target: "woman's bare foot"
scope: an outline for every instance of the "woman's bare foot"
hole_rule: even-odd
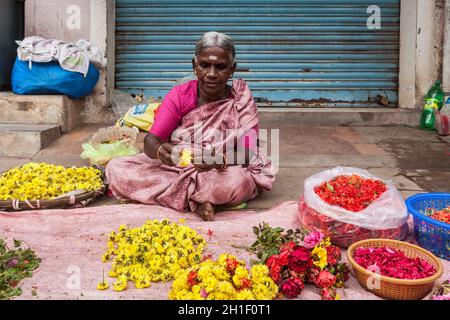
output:
[[[211,203],[207,202],[208,203],[203,203],[199,204],[195,212],[196,214],[206,221],[210,221],[214,220],[215,216],[215,211],[214,207]]]

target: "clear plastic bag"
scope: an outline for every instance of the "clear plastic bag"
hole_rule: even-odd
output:
[[[94,145],[91,143],[86,143],[82,144],[83,151],[80,156],[85,159],[89,159],[92,164],[101,165],[105,165],[110,159],[123,156],[127,156],[134,155],[139,153],[139,149],[133,145],[129,145],[126,140],[123,140],[115,142],[106,144],[107,143]]]
[[[356,213],[337,206],[331,206],[320,198],[314,191],[315,187],[340,175],[350,175],[355,174],[365,178],[382,180],[365,170],[349,167],[341,167],[339,166],[334,168],[317,173],[305,180],[304,187],[304,196],[306,204],[317,211],[331,218],[344,222],[353,224],[370,229],[381,229],[394,228],[398,227],[406,222],[408,217],[408,212],[404,201],[401,195],[395,187],[391,180],[385,181],[387,189],[383,194],[365,209]]]
[[[405,223],[396,228],[377,230],[364,228],[354,224],[347,223],[337,220],[331,218],[318,212],[307,205],[302,196],[298,205],[298,218],[301,225],[310,231],[319,231],[331,239],[334,244],[344,248],[348,248],[352,244],[358,241],[373,238],[381,238],[398,240],[402,240],[408,235],[408,224]]]
[[[362,169],[347,167],[336,167],[331,169],[317,173],[305,180],[304,187],[304,195],[299,203],[299,219],[302,225],[311,230],[320,231],[335,240],[337,245],[345,247],[352,243],[360,240],[374,237],[377,238],[381,237],[395,239],[403,239],[407,234],[407,226],[408,212],[406,206],[402,197],[394,185],[392,181],[384,181],[388,189],[377,199],[366,208],[358,212],[353,212],[340,207],[328,204],[317,195],[314,190],[315,187],[332,179],[340,175],[350,175],[355,174],[365,178],[383,180]]]

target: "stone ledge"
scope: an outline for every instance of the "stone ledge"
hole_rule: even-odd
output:
[[[60,126],[63,132],[69,132],[79,125],[80,121],[80,116],[84,103],[82,99],[71,99],[63,95],[17,95],[11,92],[0,92],[0,123],[23,124],[48,124]]]
[[[394,108],[280,108],[273,107],[269,108],[261,107],[259,110],[259,115],[262,127],[269,127],[285,125],[294,125],[303,124],[333,126],[402,126],[417,127],[420,119],[420,111]]]
[[[61,130],[59,126],[55,125],[44,125],[22,124],[0,124],[0,157],[31,157],[47,146],[61,135]]]

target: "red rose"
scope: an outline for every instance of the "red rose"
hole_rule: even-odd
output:
[[[274,266],[278,264],[278,255],[271,255],[266,261],[266,266],[270,269]]]
[[[315,285],[320,288],[326,288],[330,287],[334,285],[336,281],[336,276],[335,276],[328,271],[326,270],[322,270],[319,274],[315,282]]]
[[[298,296],[301,292],[301,291],[304,287],[304,285],[300,278],[290,278],[283,282],[281,286],[281,292],[285,297],[290,298],[294,298]]]
[[[270,273],[269,271],[271,277],[274,282],[278,282],[280,280],[281,274],[280,276],[281,266],[277,265],[275,265],[270,269]]]
[[[280,253],[278,258],[278,262],[281,266],[285,266],[288,265],[288,258],[290,254],[290,252],[288,251],[284,251]]]
[[[320,294],[321,292],[321,299],[324,300],[335,300],[336,296],[336,291],[334,289],[330,288],[322,288]]]
[[[288,260],[288,265],[289,269],[298,273],[301,273],[305,271],[310,267],[312,266],[312,262],[309,250],[307,248],[300,246],[299,246],[294,249],[294,251],[289,255]]]
[[[306,273],[306,283],[311,284],[315,284],[317,278],[320,272],[320,270],[321,269],[313,267],[315,268],[310,268]]]
[[[326,246],[327,254],[327,262],[330,266],[334,266],[340,261],[341,257],[341,252],[340,248],[336,246],[331,245],[327,247]]]
[[[280,253],[287,252],[292,252],[294,249],[296,245],[295,242],[291,241],[292,242],[288,242],[284,244],[280,247]]]

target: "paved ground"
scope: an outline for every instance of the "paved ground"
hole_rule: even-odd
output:
[[[440,137],[435,133],[408,127],[343,127],[294,125],[277,120],[272,122],[267,120],[261,124],[261,128],[279,129],[280,153],[280,166],[272,192],[263,193],[255,200],[249,203],[249,209],[267,209],[278,203],[288,200],[297,200],[302,193],[304,179],[319,171],[339,165],[363,168],[384,179],[392,179],[404,197],[420,192],[438,191],[450,192],[450,137]],[[64,165],[84,165],[88,162],[80,157],[82,143],[88,141],[94,132],[104,125],[84,125],[59,139],[31,159],[0,158],[0,172],[31,160],[47,162]],[[92,204],[98,206],[119,203],[115,199],[106,196]],[[140,137],[142,142],[143,132]]]

